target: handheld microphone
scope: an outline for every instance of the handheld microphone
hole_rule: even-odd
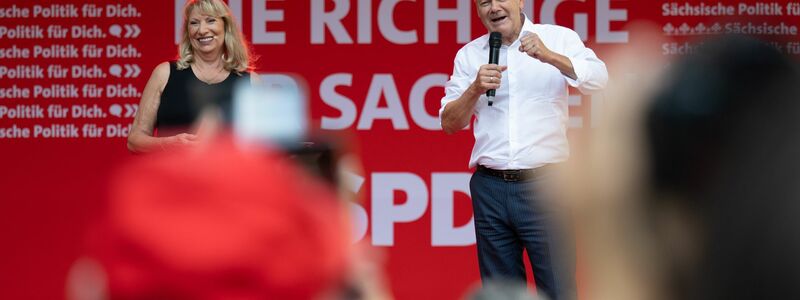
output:
[[[491,32],[489,39],[489,64],[498,64],[499,60],[499,51],[501,46],[502,34],[498,32]],[[496,91],[495,89],[489,89],[486,93],[488,100],[488,105],[492,106],[495,97]]]

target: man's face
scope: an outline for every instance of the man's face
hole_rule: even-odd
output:
[[[478,14],[482,22],[489,32],[499,32],[502,34],[504,43],[509,43],[518,37],[522,27],[521,10],[524,5],[523,0],[476,0]]]

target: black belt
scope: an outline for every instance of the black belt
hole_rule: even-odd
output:
[[[534,178],[542,174],[546,169],[550,169],[545,166],[533,169],[504,170],[497,170],[478,165],[477,172],[487,175],[500,178],[507,182],[513,182],[529,180]]]

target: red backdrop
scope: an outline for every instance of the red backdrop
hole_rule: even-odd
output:
[[[467,192],[468,159],[473,139],[469,130],[448,137],[438,127],[436,116],[455,53],[466,42],[486,32],[475,14],[473,0],[442,1],[362,0],[286,0],[229,1],[259,59],[258,73],[296,73],[308,88],[311,116],[318,128],[351,134],[364,168],[358,192],[363,201],[354,209],[361,213],[359,237],[386,252],[386,267],[392,292],[398,299],[451,299],[460,297],[479,280],[471,222],[471,206]],[[64,281],[69,267],[82,251],[81,238],[84,230],[105,204],[109,173],[131,156],[125,148],[125,138],[140,96],[151,71],[158,63],[175,57],[176,21],[183,1],[66,1],[1,1],[0,8],[0,178],[0,232],[4,246],[0,253],[0,299],[51,299],[63,297]],[[669,41],[646,49],[669,57],[687,52],[683,41],[729,32],[764,34],[782,42],[777,44],[785,53],[800,54],[800,45],[796,37],[800,4],[781,1],[725,1],[707,6],[698,1],[626,1],[526,0],[526,12],[535,22],[554,23],[576,29],[601,58],[641,38],[625,27],[634,21],[650,20],[660,28]],[[574,133],[581,133],[598,121],[603,94],[594,97],[578,96],[571,98],[570,126]]]

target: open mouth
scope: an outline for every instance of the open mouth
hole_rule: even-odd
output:
[[[196,39],[201,43],[208,43],[212,41],[213,40],[213,36],[208,36],[210,37],[204,37]]]
[[[502,17],[492,18],[491,21],[493,23],[499,23],[503,21],[508,17],[505,16],[500,16]]]

